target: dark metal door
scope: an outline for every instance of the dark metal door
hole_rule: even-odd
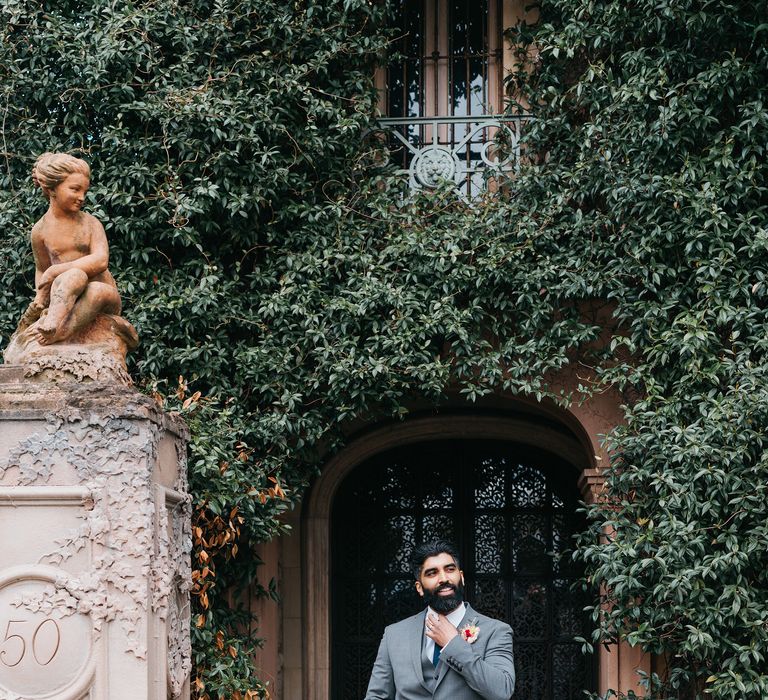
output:
[[[573,547],[572,536],[585,526],[578,513],[577,469],[544,451],[502,441],[463,440],[420,443],[384,452],[357,467],[343,482],[334,501],[332,517],[332,700],[360,700],[364,694],[384,626],[422,609],[408,566],[408,557],[415,544],[439,536],[455,541],[461,553],[468,601],[481,612],[509,622],[515,631],[516,700],[575,700],[583,697],[582,691],[594,689],[593,659],[583,656],[574,636],[588,636],[589,625],[582,611],[586,603],[582,594],[571,589],[580,572],[564,553]]]

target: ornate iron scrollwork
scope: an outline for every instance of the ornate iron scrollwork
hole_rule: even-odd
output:
[[[464,199],[471,199],[485,189],[489,180],[509,175],[518,167],[520,155],[520,132],[526,117],[486,116],[473,116],[461,117],[449,116],[445,117],[432,117],[384,118],[379,120],[380,130],[391,136],[389,147],[390,156],[402,166],[397,172],[407,176],[411,189],[435,189],[442,182],[453,182]]]
[[[411,163],[410,172],[412,179],[420,186],[431,188],[438,186],[441,180],[455,180],[461,168],[459,161],[455,153],[446,147],[435,145],[430,145],[418,150]]]

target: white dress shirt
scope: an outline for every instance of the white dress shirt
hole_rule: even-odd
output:
[[[425,619],[425,636],[424,653],[427,659],[432,662],[434,653],[435,641],[426,635],[426,621],[431,616],[437,616],[437,613],[428,606],[428,607]],[[457,629],[465,614],[466,604],[462,602],[458,607],[446,616],[448,621]]]

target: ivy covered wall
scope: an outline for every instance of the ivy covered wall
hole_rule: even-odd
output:
[[[527,170],[518,206],[524,221],[538,220],[562,278],[579,280],[583,293],[613,300],[619,327],[610,344],[618,354],[605,369],[604,379],[635,390],[639,399],[627,408],[627,425],[609,439],[617,452],[609,479],[610,501],[593,509],[597,531],[583,540],[581,554],[591,571],[590,583],[604,585],[607,604],[597,616],[604,639],[620,636],[662,657],[668,673],[649,680],[649,698],[768,698],[768,523],[766,429],[768,422],[767,358],[768,172],[768,31],[764,4],[747,2],[566,2],[543,3],[544,18],[533,37],[523,30],[522,41],[536,40],[542,52],[532,91],[539,119],[530,142],[547,160]],[[598,529],[610,534],[595,545]]]
[[[28,175],[40,151],[63,149],[85,156],[95,172],[87,208],[105,223],[126,314],[142,336],[130,368],[144,390],[183,414],[192,427],[191,480],[195,498],[195,691],[200,698],[263,697],[264,685],[249,669],[252,644],[222,590],[241,587],[258,571],[249,545],[280,533],[278,515],[297,501],[318,467],[318,450],[341,445],[342,427],[349,419],[404,416],[413,397],[439,403],[450,387],[472,400],[501,389],[537,398],[550,395],[547,373],[578,362],[596,369],[586,394],[613,384],[627,395],[626,426],[610,438],[616,455],[609,479],[611,502],[593,508],[595,531],[609,531],[607,540],[585,535],[581,549],[593,585],[605,584],[612,605],[597,617],[603,641],[621,636],[667,658],[668,675],[650,682],[649,698],[760,698],[768,695],[768,618],[766,464],[766,202],[768,30],[760,3],[665,0],[660,3],[562,1],[544,2],[540,24],[507,32],[533,58],[533,72],[512,76],[511,83],[534,106],[523,167],[511,187],[468,208],[447,189],[403,202],[400,185],[372,155],[364,135],[374,114],[373,65],[387,41],[385,7],[365,0],[282,3],[263,0],[35,3],[11,0],[0,5],[0,131],[3,147],[0,201],[0,344],[4,346],[32,292],[33,267],[27,233],[45,208]],[[603,328],[582,310],[595,299],[613,309],[607,343],[595,344]]]

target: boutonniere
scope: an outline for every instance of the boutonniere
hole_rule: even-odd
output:
[[[474,643],[478,637],[480,629],[477,625],[478,619],[474,618],[466,625],[459,630],[462,639],[470,644]]]

